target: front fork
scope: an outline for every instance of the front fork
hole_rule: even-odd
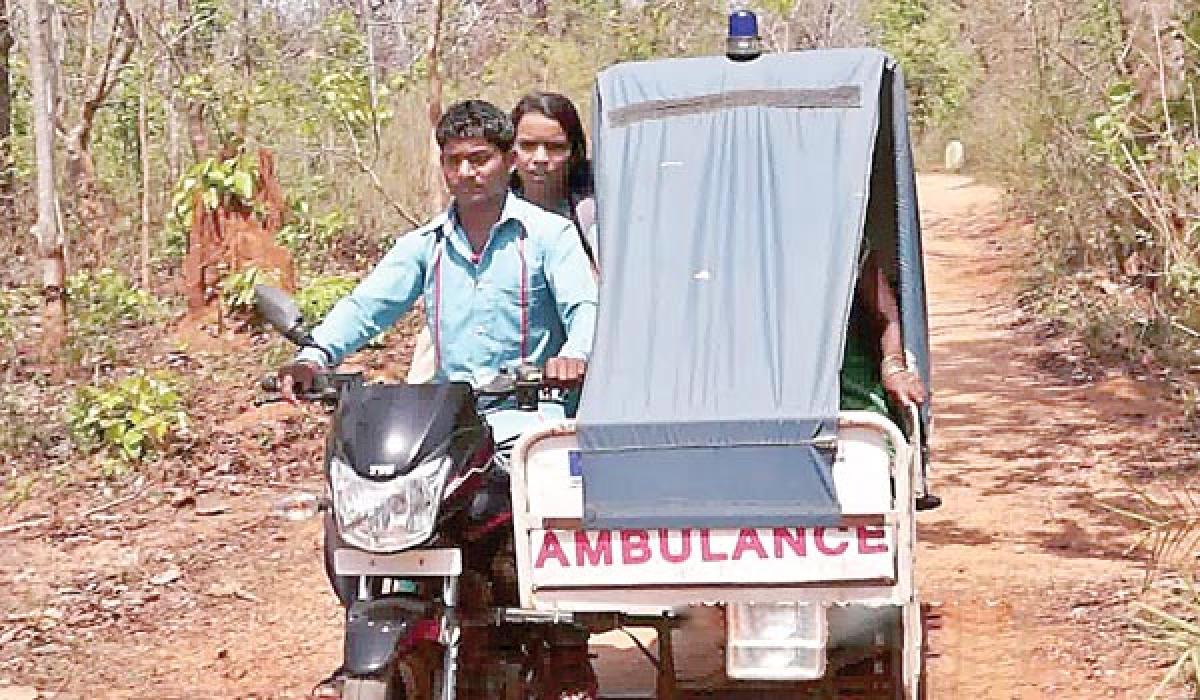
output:
[[[458,608],[459,588],[459,576],[448,576],[443,578],[443,609],[440,639],[443,649],[443,675],[441,691],[441,700],[455,700],[462,638],[462,627]]]
[[[419,627],[432,611],[427,604],[400,597],[375,597],[369,577],[357,577],[358,595],[348,608],[343,671],[354,676],[374,676],[386,670],[396,657],[396,652],[401,649],[417,652],[424,634]],[[458,692],[463,632],[463,617],[460,605],[460,576],[441,576],[442,602],[438,626],[430,631],[436,634],[424,639],[435,641],[441,646],[441,684],[436,696],[431,691],[439,688],[430,673],[437,665],[420,663],[413,670],[415,676],[406,680],[424,688],[417,696],[434,700],[455,700]]]

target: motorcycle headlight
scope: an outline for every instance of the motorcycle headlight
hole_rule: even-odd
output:
[[[422,544],[432,535],[452,458],[445,456],[422,463],[409,474],[384,481],[376,481],[360,477],[350,465],[337,458],[332,459],[330,480],[334,510],[341,536],[347,543],[368,551],[387,552],[402,550]]]

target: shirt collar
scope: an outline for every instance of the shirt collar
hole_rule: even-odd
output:
[[[515,223],[515,228],[519,235],[525,231],[525,226],[521,216],[526,213],[526,207],[533,206],[524,201],[510,189],[506,194],[504,203],[499,218],[492,228],[491,235],[483,253],[492,245],[492,239],[511,222]],[[464,230],[462,228],[457,215],[457,203],[452,201],[449,207],[435,221],[445,235],[459,248],[464,256],[472,259],[476,257],[472,252]]]
[[[511,189],[507,191],[499,218],[493,228],[495,230],[510,220],[520,222],[524,201]],[[457,201],[452,201],[449,207],[435,221],[439,226],[449,224],[454,227],[460,228],[457,211]]]

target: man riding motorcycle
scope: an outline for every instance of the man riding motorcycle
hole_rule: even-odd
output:
[[[526,362],[544,366],[544,377],[550,383],[569,384],[582,380],[592,343],[597,299],[596,284],[570,221],[522,200],[508,190],[514,133],[510,118],[490,103],[471,99],[449,107],[436,129],[444,177],[453,200],[449,208],[424,226],[400,238],[371,273],[311,332],[318,347],[302,349],[296,361],[280,369],[285,394],[294,397],[293,383],[305,389],[315,373],[333,365],[394,324],[421,296],[425,297],[427,321],[435,348],[438,379],[484,384],[499,371]]]
[[[486,101],[468,100],[451,105],[436,127],[443,174],[453,200],[449,208],[425,225],[401,237],[368,276],[310,332],[316,346],[304,348],[294,361],[278,369],[282,394],[289,400],[312,387],[316,377],[389,328],[423,296],[436,362],[435,381],[465,381],[479,388],[501,372],[525,364],[543,365],[543,379],[548,385],[571,386],[582,381],[592,345],[598,293],[590,264],[570,220],[526,202],[508,190],[513,164],[514,127],[508,115]],[[584,638],[562,649],[569,656],[552,665],[570,670],[562,682],[577,686],[580,675],[592,694],[595,685]],[[555,685],[556,680],[543,678],[541,685]],[[333,585],[346,602],[335,579]]]

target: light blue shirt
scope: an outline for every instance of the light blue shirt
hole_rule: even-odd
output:
[[[554,355],[588,360],[592,346],[597,304],[597,286],[572,221],[508,194],[501,215],[477,261],[452,207],[424,226],[400,237],[374,270],[311,331],[314,340],[336,364],[397,321],[422,295],[438,362],[437,379],[467,381],[477,386],[490,380],[500,369],[514,367],[524,360],[541,366]],[[327,365],[325,353],[315,348],[305,348],[299,358]],[[524,336],[525,358],[520,356]]]

